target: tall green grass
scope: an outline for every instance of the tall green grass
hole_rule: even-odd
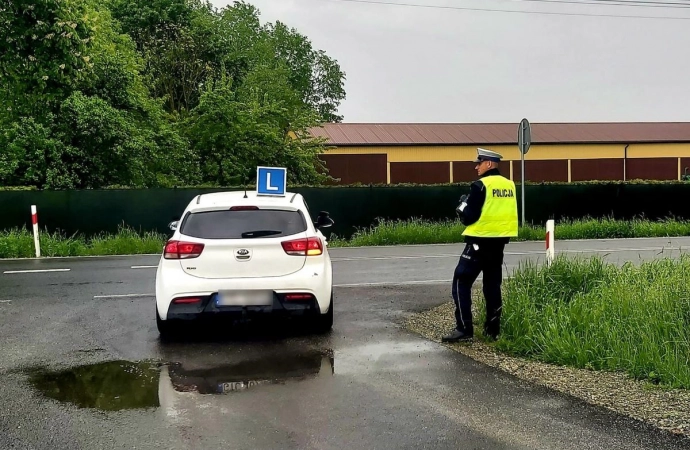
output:
[[[139,232],[129,227],[121,226],[117,233],[111,234],[102,233],[92,238],[87,238],[81,235],[68,236],[57,232],[40,231],[42,256],[86,256],[161,253],[167,235],[150,232]],[[465,228],[459,221],[440,221],[436,222],[418,219],[404,221],[381,220],[375,226],[357,230],[349,240],[333,235],[329,237],[329,246],[336,247],[458,243],[464,240],[462,233]],[[555,228],[556,240],[571,239],[580,239],[690,236],[690,221],[681,221],[670,219],[662,221],[654,221],[639,219],[628,221],[608,219],[584,219],[575,221],[557,222]],[[32,232],[24,228],[0,231],[0,258],[16,258],[31,257],[35,255]],[[519,236],[513,241],[525,241],[530,240],[543,241],[545,236],[545,227],[529,225],[519,229]]]
[[[112,234],[102,233],[91,238],[86,238],[80,235],[68,236],[63,233],[43,231],[39,232],[41,256],[50,257],[119,255],[132,254],[160,254],[167,236],[151,232],[140,233],[131,228],[122,226],[117,233]],[[35,257],[33,233],[25,229],[0,230],[0,258],[20,258]]]
[[[456,243],[464,241],[462,234],[465,228],[459,221],[452,220],[435,222],[419,219],[413,219],[404,221],[381,220],[374,226],[357,230],[350,240],[331,237],[331,246],[368,246]],[[626,221],[607,218],[603,219],[586,219],[556,222],[555,227],[555,236],[557,240],[583,239],[602,239],[652,237],[669,237],[690,236],[690,222],[671,219],[656,221],[641,219]],[[519,228],[519,236],[512,241],[545,240],[545,226],[528,225]]]
[[[690,256],[682,256],[679,260],[659,259],[637,265],[628,263],[621,267],[603,262],[599,257],[569,259],[558,256],[550,267],[526,262],[504,284],[504,301],[501,337],[496,346],[510,353],[557,364],[601,370],[623,371],[634,377],[671,387],[690,388]]]

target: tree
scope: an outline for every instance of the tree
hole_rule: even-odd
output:
[[[201,84],[213,73],[215,56],[209,50],[211,40],[215,39],[218,34],[214,28],[214,23],[218,20],[213,14],[211,5],[200,1],[172,0],[157,0],[152,4],[139,0],[112,0],[111,5],[114,16],[120,21],[123,30],[132,36],[145,63],[144,73],[148,80],[154,97],[164,100],[168,111],[175,114],[184,114],[198,104]]]
[[[107,5],[114,17],[119,23],[121,27],[121,31],[129,35],[135,42],[139,51],[143,52],[145,47],[154,39],[165,39],[173,36],[160,31],[172,26],[179,27],[186,27],[190,26],[193,9],[193,5],[198,4],[185,0],[150,0],[146,1],[136,0],[110,0]]]
[[[345,97],[344,84],[345,76],[336,61],[327,56],[325,51],[315,51],[307,37],[299,33],[294,29],[290,29],[280,21],[275,24],[266,24],[266,30],[274,49],[275,55],[290,68],[290,84],[301,94],[303,103],[314,108],[319,114],[323,122],[342,122],[343,116],[335,114],[340,103]]]
[[[114,15],[122,24],[123,29],[131,35],[137,43],[137,47],[146,60],[146,72],[152,83],[152,91],[155,97],[164,98],[169,112],[184,114],[197,106],[205,81],[210,78],[217,80],[222,65],[226,74],[232,78],[236,87],[241,86],[248,75],[258,66],[284,66],[290,71],[288,81],[303,103],[318,112],[322,121],[342,121],[342,116],[336,114],[340,102],[345,98],[344,83],[345,76],[336,61],[328,57],[325,52],[314,50],[307,37],[279,22],[262,26],[258,9],[248,3],[237,1],[225,8],[216,11],[209,3],[199,1],[169,0],[155,0],[155,8],[142,0],[112,0]]]
[[[308,108],[291,115],[284,99],[275,99],[260,89],[249,89],[245,85],[241,94],[233,90],[232,83],[227,76],[217,81],[208,83],[206,90],[201,97],[200,104],[191,113],[186,122],[186,134],[193,148],[199,154],[203,181],[226,185],[253,182],[257,165],[280,165],[289,168],[289,182],[323,182],[323,167],[318,166],[318,155],[322,144],[305,138],[303,131],[316,123],[316,114]],[[289,134],[297,130],[296,138]]]
[[[94,33],[86,4],[79,0],[43,0],[37,4],[36,0],[0,0],[0,90],[4,93],[0,99],[0,113],[11,119],[23,115],[31,116],[56,107],[58,103],[68,97],[73,89],[88,76],[90,62],[89,45]]]
[[[318,157],[324,143],[310,138],[307,129],[324,121],[340,121],[336,108],[344,97],[343,74],[336,61],[314,48],[306,37],[281,23],[261,25],[258,9],[242,1],[217,11],[205,0],[63,0],[0,0],[0,149],[0,183],[29,185],[41,188],[97,188],[115,185],[148,187],[187,185],[197,183],[229,184],[253,182],[256,164],[284,165],[290,169],[290,182],[317,183],[324,180],[324,169]]]
[[[76,181],[65,179],[59,172],[65,167],[56,163],[62,159],[62,155],[77,151],[75,149],[66,147],[60,139],[54,136],[52,129],[52,123],[46,124],[37,123],[33,118],[22,118],[0,130],[0,147],[4,149],[0,154],[0,177],[6,185],[21,186],[63,186],[72,187]]]
[[[6,15],[7,9],[0,16],[11,40],[24,42],[6,49],[1,58],[3,65],[2,92],[22,94],[8,97],[9,111],[0,122],[0,136],[9,150],[2,158],[0,176],[5,183],[34,185],[43,188],[93,188],[113,185],[147,186],[176,184],[194,181],[198,171],[173,167],[172,163],[190,159],[187,143],[177,135],[163,114],[160,103],[152,100],[140,72],[143,64],[130,37],[116,32],[117,27],[108,10],[88,1],[70,0],[66,2],[48,0],[50,7],[34,15],[35,8],[16,6],[26,14],[13,17]],[[90,37],[76,41],[68,34],[26,40],[26,36],[55,23],[57,27],[65,20],[73,20],[67,24],[69,30],[77,30]],[[72,63],[76,70],[66,70],[71,66],[61,62],[69,56],[74,56]],[[55,61],[49,56],[53,50],[62,58]],[[43,75],[57,69],[57,75]],[[60,42],[55,51],[55,39]]]

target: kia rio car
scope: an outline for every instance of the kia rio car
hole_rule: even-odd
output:
[[[219,318],[239,313],[267,313],[304,316],[319,331],[328,331],[333,325],[332,265],[325,238],[319,229],[331,226],[333,222],[325,211],[320,213],[316,223],[312,222],[308,208],[302,195],[292,192],[280,197],[261,196],[251,192],[240,191],[203,194],[194,198],[185,209],[179,221],[173,222],[170,226],[174,233],[166,244],[157,269],[155,284],[157,326],[161,336],[176,333],[179,325],[187,321],[208,317]]]

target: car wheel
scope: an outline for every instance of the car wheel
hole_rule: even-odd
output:
[[[329,310],[326,314],[317,314],[314,324],[316,331],[320,333],[327,332],[332,329],[334,313],[333,300],[333,294],[331,294]]]
[[[174,337],[177,331],[175,325],[169,321],[163,321],[161,318],[156,307],[156,318],[157,328],[162,339],[163,338],[167,338]]]

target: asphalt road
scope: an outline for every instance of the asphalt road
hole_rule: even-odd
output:
[[[187,342],[160,342],[155,324],[153,290],[156,256],[8,261],[0,261],[0,449],[294,449],[387,448],[478,449],[690,449],[690,442],[487,368],[451,350],[405,331],[398,324],[409,314],[449,301],[449,280],[462,246],[441,246],[352,249],[331,249],[335,272],[335,324],[332,333],[319,336],[300,332],[299,327],[276,327],[266,322],[225,335],[191,332]],[[601,255],[615,263],[676,256],[690,247],[690,239],[645,239],[613,241],[557,242],[557,252]],[[527,260],[543,260],[544,246],[540,243],[513,243],[506,249],[506,272]]]

